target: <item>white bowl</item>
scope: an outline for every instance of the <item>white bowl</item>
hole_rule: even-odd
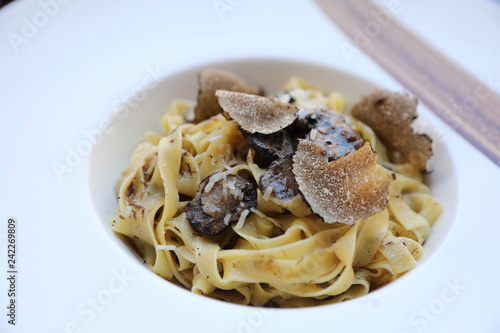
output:
[[[109,119],[110,128],[95,145],[89,158],[88,169],[88,185],[92,203],[102,226],[102,230],[109,235],[109,241],[115,243],[120,250],[109,255],[127,256],[131,266],[138,270],[146,269],[142,264],[111,230],[108,223],[108,218],[116,213],[117,201],[113,189],[121,173],[127,167],[131,155],[146,131],[160,131],[159,120],[173,98],[182,98],[195,100],[198,91],[197,74],[202,68],[211,67],[226,69],[242,77],[250,84],[258,85],[264,88],[268,94],[278,91],[290,76],[298,75],[325,89],[340,92],[345,99],[347,109],[363,95],[371,92],[376,88],[382,88],[371,82],[338,69],[322,65],[283,59],[241,59],[201,65],[169,75],[146,87],[131,101],[116,110]],[[453,223],[457,206],[457,177],[449,152],[443,140],[435,140],[434,170],[429,177],[431,192],[443,204],[443,212],[432,228],[430,235],[424,246],[426,253],[419,261],[419,266],[387,286],[360,298],[339,304],[327,305],[320,307],[342,312],[356,305],[383,299],[388,292],[398,293],[397,288],[406,287],[408,283],[401,285],[401,280],[410,280],[416,278],[418,272],[437,251],[447,235]],[[230,308],[239,308],[238,312],[247,311],[257,317],[267,318],[265,313],[247,309],[204,297],[181,292],[186,301],[207,304],[227,313]],[[167,295],[173,293],[178,294],[178,287],[151,273],[145,282],[149,287]],[[299,311],[310,314],[311,309],[276,309],[282,314]],[[244,313],[239,318],[248,319]],[[257,326],[247,323],[251,329]]]

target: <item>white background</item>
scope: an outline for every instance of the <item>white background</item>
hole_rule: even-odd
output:
[[[14,217],[18,225],[18,291],[16,327],[7,324],[7,282],[0,274],[0,332],[133,332],[213,329],[224,332],[261,332],[287,328],[291,331],[333,331],[339,329],[397,332],[500,332],[500,292],[498,287],[500,244],[499,203],[500,169],[453,133],[447,135],[460,180],[460,204],[455,225],[439,252],[420,270],[420,281],[401,283],[395,297],[380,300],[361,309],[350,306],[332,308],[324,307],[288,312],[258,312],[240,307],[212,316],[214,302],[177,290],[167,297],[148,282],[150,272],[129,270],[128,258],[121,257],[104,233],[92,210],[86,188],[86,157],[76,161],[70,171],[59,179],[53,168],[53,162],[62,162],[85,138],[85,132],[98,127],[118,104],[127,100],[135,87],[151,71],[164,75],[192,65],[222,59],[257,56],[276,56],[326,63],[366,77],[392,89],[402,88],[361,52],[346,58],[339,45],[349,42],[310,1],[220,0],[172,1],[18,0],[0,10],[0,148],[0,267],[6,272],[7,218]],[[500,2],[491,0],[400,0],[401,12],[396,16],[438,48],[482,79],[490,88],[500,91]],[[112,289],[112,299],[93,313],[85,311],[93,298],[109,294]],[[378,315],[368,319],[355,315],[369,309]],[[124,272],[132,279],[121,282],[115,278]],[[447,126],[434,119],[434,125],[448,132]],[[432,306],[445,305],[433,313]],[[422,312],[431,309],[427,318]],[[378,1],[384,7],[389,1]],[[225,5],[226,11],[216,10]]]

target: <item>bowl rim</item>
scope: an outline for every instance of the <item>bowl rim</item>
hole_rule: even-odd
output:
[[[168,81],[178,76],[183,76],[192,71],[208,67],[215,67],[224,69],[234,66],[241,66],[250,63],[261,66],[271,63],[282,65],[292,65],[313,68],[330,72],[335,72],[376,88],[380,85],[368,78],[360,76],[359,73],[322,61],[308,60],[298,57],[264,56],[256,56],[248,57],[230,57],[207,61],[200,61],[179,67],[160,78],[161,83]],[[206,299],[207,303],[220,304],[217,306],[235,306],[246,309],[255,307],[223,301],[205,296],[198,295],[155,274],[140,262],[135,256],[109,227],[108,222],[102,220],[93,198],[91,182],[93,174],[92,167],[94,163],[94,154],[99,145],[93,144],[87,160],[86,169],[86,183],[91,205],[100,227],[105,229],[105,233],[112,238],[113,248],[119,252],[126,254],[126,261],[132,264],[134,268],[147,272],[163,285],[167,293],[173,287],[189,297],[196,296],[193,300]],[[448,171],[451,176],[455,178],[453,182],[457,188],[454,192],[454,200],[455,206],[447,229],[431,255],[425,254],[418,260],[419,265],[390,283],[359,297],[351,299],[346,302],[318,305],[322,307],[340,306],[345,304],[354,305],[361,303],[372,302],[379,299],[381,294],[389,288],[404,284],[413,277],[417,277],[422,269],[428,261],[432,260],[443,247],[455,224],[457,207],[459,198],[458,193],[458,184],[455,164],[450,150],[445,142],[440,142],[440,148],[452,164],[453,169]],[[314,310],[317,306],[298,308],[277,308],[278,311],[301,311]],[[125,101],[113,110],[105,119],[113,121],[117,117],[117,113],[122,105],[129,101]],[[426,116],[419,112],[420,116],[426,120]],[[430,239],[433,233],[433,227],[431,227]],[[307,77],[307,81],[315,82]],[[295,75],[291,72],[288,76]],[[430,120],[429,125],[433,126]],[[427,248],[424,243],[424,250]],[[125,247],[128,253],[124,252]]]

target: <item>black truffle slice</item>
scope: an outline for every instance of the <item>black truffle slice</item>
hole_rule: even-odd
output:
[[[243,79],[233,73],[219,69],[205,69],[200,72],[198,77],[199,87],[197,102],[194,112],[195,112],[195,121],[198,122],[216,115],[223,111],[222,110],[215,95],[216,90],[221,89],[231,91],[237,91],[252,94],[257,94],[259,91],[258,87],[247,85]]]
[[[187,218],[195,232],[199,235],[218,235],[225,231],[231,223],[239,221],[240,217],[246,217],[257,204],[257,192],[253,183],[240,176],[224,172],[217,172],[207,177],[200,183],[200,187],[195,198],[188,205]]]
[[[292,171],[293,160],[291,156],[278,159],[271,163],[267,171],[260,177],[259,186],[266,200],[271,195],[284,202],[291,200],[299,194],[298,186],[295,180],[295,176]]]
[[[269,169],[261,176],[259,186],[266,199],[272,194],[275,198],[283,202],[291,201],[298,193],[298,187],[292,171],[292,155],[296,150],[299,140],[304,138],[324,146],[326,150],[326,155],[329,161],[342,157],[359,148],[363,145],[363,141],[355,131],[351,129],[342,116],[337,115],[327,110],[308,110],[300,109],[297,113],[297,117],[293,123],[282,131],[266,135],[257,133],[252,134],[242,131],[245,138],[251,147],[261,156],[269,161],[265,166]]]
[[[419,101],[405,93],[392,92],[383,90],[378,90],[369,95],[363,96],[359,102],[355,104],[351,112],[354,116],[372,128],[383,143],[398,151],[413,165],[421,170],[430,171],[430,167],[428,161],[432,154],[432,140],[428,135],[417,133],[413,130],[412,123],[418,116],[416,109]]]
[[[369,143],[365,143],[362,148],[336,160],[329,162],[327,156],[326,148],[316,143],[302,139],[293,158],[293,170],[300,192],[312,211],[318,215],[327,223],[340,223],[352,225],[359,219],[367,218],[384,209],[389,194],[390,178],[376,163],[376,156]]]
[[[228,114],[230,118],[235,120],[243,130],[249,133],[253,133],[270,134],[281,130],[293,123],[296,118],[296,113],[298,110],[295,106],[266,97],[237,92],[222,90],[217,90],[216,94],[218,101],[224,112]]]

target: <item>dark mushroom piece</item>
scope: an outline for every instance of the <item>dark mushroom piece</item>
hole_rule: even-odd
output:
[[[292,156],[296,150],[299,140],[304,138],[322,148],[327,161],[331,161],[347,155],[363,146],[363,141],[357,133],[349,127],[342,116],[338,116],[327,110],[308,110],[300,109],[290,104],[269,98],[241,93],[217,90],[216,95],[221,106],[226,115],[237,122],[248,144],[261,156],[260,160],[268,160],[265,164],[268,169],[259,180],[259,186],[266,200],[271,195],[283,203],[291,201],[300,192],[292,168],[293,161]]]
[[[287,127],[287,129],[277,132],[278,133],[266,134],[254,133],[252,134],[242,130],[243,136],[251,148],[253,148],[257,154],[261,156],[270,163],[277,159],[286,157],[294,153],[294,140]]]
[[[278,159],[285,158],[293,154],[298,144],[298,139],[303,138],[310,132],[317,120],[315,112],[299,109],[296,115],[297,117],[292,124],[282,130],[270,134],[252,133],[246,132],[245,130],[241,129],[243,135],[250,147],[254,149],[258,156],[267,161],[263,167],[269,167],[270,163]]]
[[[273,161],[269,166],[267,171],[260,178],[259,186],[263,194],[271,194],[280,201],[285,202],[292,200],[298,193],[298,187],[292,169],[292,155],[296,150],[299,140],[303,138],[316,143],[324,147],[326,156],[330,162],[362,147],[363,141],[360,137],[345,121],[343,117],[325,110],[306,111],[301,110],[293,124],[282,131],[268,135],[244,134],[251,147],[257,152]]]
[[[252,208],[256,207],[257,203],[257,192],[253,183],[243,177],[226,172],[217,172],[205,178],[201,183],[196,196],[187,206],[187,218],[195,232],[199,235],[218,235],[225,231],[231,223],[238,222],[241,216],[245,216],[250,213]]]
[[[297,113],[297,118],[291,126],[292,130],[293,128],[292,134],[297,137],[303,138],[306,134],[310,132],[318,120],[317,117],[318,115],[316,111],[307,109],[299,108],[299,110]]]
[[[290,156],[278,159],[271,163],[267,171],[260,177],[259,186],[266,199],[268,195],[272,195],[279,200],[284,202],[289,201],[299,194],[298,186],[295,180],[295,176],[292,171],[293,158]]]
[[[310,132],[304,138],[321,145],[326,148],[326,155],[330,161],[340,158],[362,147],[364,142],[363,141],[357,132],[356,132],[346,123],[344,118],[331,112],[322,110],[318,110],[316,113],[315,122]]]

